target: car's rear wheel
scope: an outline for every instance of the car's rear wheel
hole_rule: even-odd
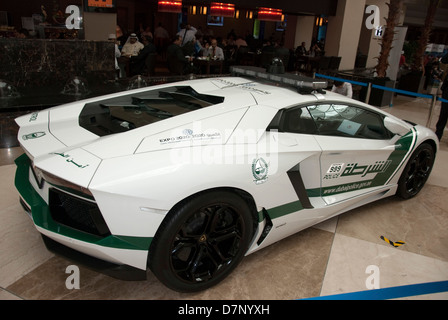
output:
[[[217,190],[202,194],[182,203],[168,214],[154,238],[149,252],[149,267],[158,279],[169,288],[182,292],[192,292],[206,289],[216,284],[225,278],[239,263],[248,249],[254,231],[252,214],[246,201],[232,192]]]
[[[399,180],[398,184],[397,195],[405,199],[411,198],[418,194],[425,184],[431,172],[435,158],[434,149],[427,143],[423,143],[417,148],[411,156]]]

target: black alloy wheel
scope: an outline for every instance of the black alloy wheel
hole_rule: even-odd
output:
[[[149,258],[150,268],[159,280],[171,289],[182,292],[192,292],[206,289],[216,284],[226,277],[240,262],[247,250],[253,235],[253,219],[247,203],[237,195],[226,191],[214,191],[194,198],[169,214],[162,224],[154,239],[150,249]]]
[[[400,178],[398,185],[397,195],[405,199],[411,198],[418,194],[425,184],[432,170],[435,158],[434,150],[429,144],[423,143],[416,149],[410,158]]]

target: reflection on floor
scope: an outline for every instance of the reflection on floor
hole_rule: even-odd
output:
[[[204,292],[192,294],[180,294],[163,287],[148,270],[148,281],[128,282],[113,279],[80,266],[80,289],[67,289],[65,283],[68,276],[65,269],[72,263],[47,251],[38,233],[18,203],[18,195],[14,187],[14,159],[23,152],[20,148],[2,148],[0,154],[0,174],[2,178],[0,188],[0,299],[298,299],[367,290],[367,281],[370,274],[370,266],[375,266],[379,272],[380,288],[448,280],[448,197],[448,177],[446,173],[448,158],[448,133],[445,133],[433,172],[427,185],[417,197],[405,202],[393,197],[353,210],[338,217],[294,235],[245,258],[240,266],[221,284]],[[400,97],[395,97],[394,106],[385,111],[426,126],[430,106],[428,100]],[[448,299],[448,292],[429,295],[409,297],[405,299]],[[394,247],[382,240],[381,235],[393,241],[404,241],[405,245]],[[429,126],[434,129],[440,106],[438,102]]]

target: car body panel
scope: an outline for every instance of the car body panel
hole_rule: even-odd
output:
[[[333,93],[320,94],[316,93],[300,94],[294,89],[275,86],[245,78],[229,77],[197,80],[156,86],[81,101],[23,116],[16,120],[20,127],[18,138],[27,155],[17,159],[16,186],[23,200],[31,211],[31,216],[39,231],[51,238],[81,252],[115,263],[146,269],[149,246],[165,217],[177,204],[204,191],[221,188],[243,192],[251,198],[255,206],[258,227],[247,255],[300,230],[367,203],[395,194],[399,177],[411,153],[424,141],[430,141],[437,149],[438,143],[432,131],[420,126],[414,126],[392,116],[383,111]],[[188,85],[198,93],[223,97],[223,102],[202,108],[123,132],[99,136],[80,126],[78,117],[87,104],[168,88]],[[367,109],[382,117],[390,117],[407,133],[402,136],[394,135],[387,139],[370,139],[285,132],[268,127],[279,112],[292,108],[333,102]],[[91,235],[54,221],[49,193],[54,189],[67,193],[70,198],[97,206],[109,233],[103,236]],[[79,187],[81,194],[36,177],[40,169]],[[262,235],[268,223],[273,223],[268,234]],[[81,193],[88,190],[89,196]]]

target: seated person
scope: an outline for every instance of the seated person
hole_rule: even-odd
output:
[[[298,56],[308,55],[307,54],[308,52],[305,45],[305,42],[302,42],[301,45],[296,48],[295,54]]]
[[[236,47],[244,46],[248,46],[247,42],[240,36],[238,37],[237,38],[234,45],[238,46]]]
[[[211,46],[209,47],[208,48],[204,55],[210,57],[211,59],[218,60],[224,60],[224,53],[222,48],[218,47],[217,43],[217,39],[212,39],[211,42]]]
[[[191,72],[191,66],[190,62],[192,61],[192,57],[186,58],[181,47],[182,39],[181,35],[176,35],[173,40],[171,44],[167,47],[167,57],[168,67],[171,73],[180,75]]]
[[[353,94],[352,86],[350,83],[346,82],[338,81],[334,81],[334,84],[332,88],[332,92],[335,92],[341,94],[350,98],[352,98]]]
[[[117,59],[120,67],[120,69],[122,69],[123,76],[128,76],[131,74],[130,67],[130,58],[133,56],[137,56],[144,46],[141,42],[139,42],[137,37],[135,33],[132,33],[127,40],[123,47],[121,51],[121,55],[122,56]]]
[[[130,61],[130,71],[131,75],[133,75],[142,74],[145,68],[146,64],[146,59],[148,58],[149,54],[156,54],[156,48],[152,42],[152,37],[143,35],[142,37],[142,41],[144,46],[137,56],[131,56]]]
[[[124,45],[121,52],[122,57],[126,57],[130,58],[132,56],[137,56],[139,53],[144,47],[144,45],[140,42],[139,41],[135,33],[132,33],[125,44]]]

